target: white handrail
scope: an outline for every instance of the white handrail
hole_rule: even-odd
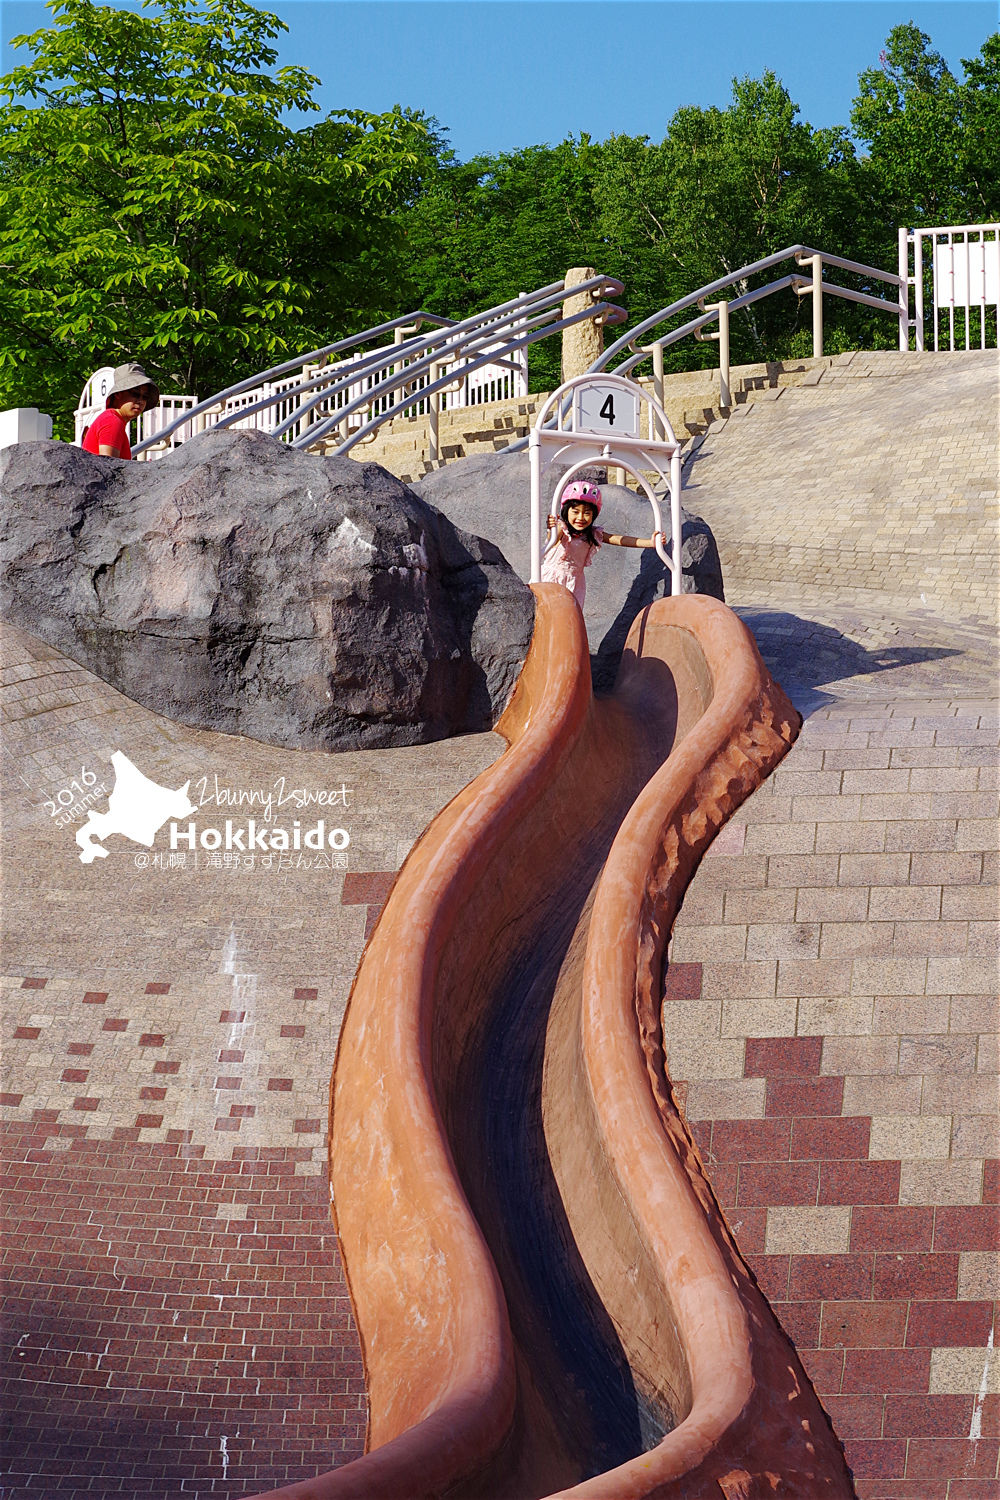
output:
[[[815,269],[812,286],[816,286],[815,267],[824,263],[859,274],[874,277],[896,287],[901,286],[901,275],[817,250],[805,245],[794,245],[745,266],[698,289],[648,317],[609,347],[590,367],[595,372],[605,370],[616,356],[630,349],[635,351],[637,339],[668,319],[734,284],[789,259],[795,259],[799,265],[810,261]],[[802,277],[786,277],[731,301],[730,312],[802,280]],[[694,325],[686,325],[684,329],[663,336],[645,347],[650,354],[657,343],[666,346],[694,330]],[[899,304],[872,298],[868,304],[900,316]],[[851,293],[845,287],[834,292],[861,301],[865,294]],[[819,278],[821,294],[834,290],[834,285]],[[625,362],[624,368],[631,368],[648,354],[641,353],[640,358]],[[813,354],[822,355],[821,338],[820,348]],[[695,320],[701,326],[707,319]]]
[[[367,407],[371,420],[345,436],[342,453],[389,418],[417,404],[431,401],[435,427],[441,393],[456,387],[455,405],[471,404],[479,390],[467,386],[467,375],[484,371],[484,385],[499,386],[509,395],[527,394],[527,369],[522,349],[569,324],[552,320],[558,304],[565,300],[567,290],[561,280],[457,322],[420,311],[392,320],[241,381],[192,406],[192,398],[168,398],[186,403],[182,413],[155,431],[141,428],[142,438],[132,451],[139,457],[152,448],[162,450],[182,428],[187,435],[205,426],[260,425],[280,437],[297,427],[291,446],[308,447]],[[400,342],[348,357],[317,371],[315,361],[359,346],[389,332],[409,334]],[[597,297],[621,295],[623,285],[610,277],[597,276],[572,289]],[[624,309],[601,302],[570,320],[599,316],[610,322],[624,319]],[[421,321],[435,324],[433,333],[416,337]],[[276,421],[252,421],[280,406]],[[510,337],[541,324],[545,326],[529,337]],[[321,421],[312,420],[318,407],[326,408]],[[85,412],[78,410],[78,429]],[[280,379],[294,372],[298,379]]]

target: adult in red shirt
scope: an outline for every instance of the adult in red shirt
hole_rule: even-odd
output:
[[[105,411],[98,416],[86,431],[82,444],[83,450],[96,454],[131,460],[131,450],[128,433],[128,423],[139,417],[143,411],[157,406],[161,397],[155,384],[138,363],[132,362],[116,367],[112,387],[107,397]]]

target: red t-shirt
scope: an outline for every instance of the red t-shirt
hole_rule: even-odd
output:
[[[82,443],[83,449],[97,455],[101,445],[115,447],[120,459],[132,459],[127,425],[116,408],[108,408],[98,416],[90,426]]]

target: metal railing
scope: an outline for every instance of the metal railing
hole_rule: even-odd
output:
[[[905,281],[908,311],[908,287],[914,288],[914,314],[900,330],[900,349],[909,348],[909,333],[912,328],[915,348],[924,351],[927,338],[925,306],[929,301],[933,349],[939,352],[943,344],[952,352],[958,347],[983,349],[997,345],[997,308],[1000,301],[1000,222],[987,224],[899,230],[899,276]]]
[[[716,339],[719,344],[720,408],[731,407],[729,329],[732,314],[782,290],[791,289],[797,296],[812,296],[813,357],[823,355],[823,297],[830,294],[894,316],[902,326],[907,316],[903,276],[802,245],[793,245],[741,268],[702,287],[653,314],[614,343],[590,367],[596,372],[607,369],[611,361],[623,353],[626,357],[615,368],[616,374],[627,375],[647,358],[653,359],[653,389],[658,401],[663,402],[663,350],[691,334],[697,339]],[[898,289],[895,301],[826,281],[822,272],[827,265],[867,278],[874,278]],[[791,259],[802,268],[809,267],[810,276],[792,273],[733,298],[709,302],[709,298]],[[647,344],[638,341],[659,325],[697,305],[701,310],[698,316]],[[712,335],[701,331],[717,320],[719,329]]]
[[[164,424],[162,412],[151,432],[142,431],[133,455],[154,457],[206,427],[261,427],[296,448],[308,448],[337,432],[336,454],[343,454],[376,432],[387,419],[415,409],[430,415],[430,458],[437,458],[439,411],[527,393],[527,348],[585,319],[612,324],[625,320],[626,310],[605,298],[620,296],[624,288],[615,278],[597,276],[568,288],[559,281],[458,322],[418,310],[243,380],[199,403],[188,397],[164,397],[180,407]],[[568,317],[557,317],[561,302],[589,292],[592,305]],[[389,334],[394,334],[394,343],[329,362],[332,358]],[[432,333],[417,336],[421,323],[434,324]]]

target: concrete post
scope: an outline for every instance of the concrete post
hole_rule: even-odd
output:
[[[34,408],[14,408],[0,412],[0,448],[28,441],[52,439],[52,417]]]
[[[564,331],[562,337],[562,381],[584,373],[604,350],[603,327],[590,320],[583,320]],[[590,292],[568,297],[563,304],[563,316],[567,317],[593,306],[593,299]],[[573,287],[593,278],[598,274],[594,268],[576,267],[566,271],[564,286],[568,292]]]

